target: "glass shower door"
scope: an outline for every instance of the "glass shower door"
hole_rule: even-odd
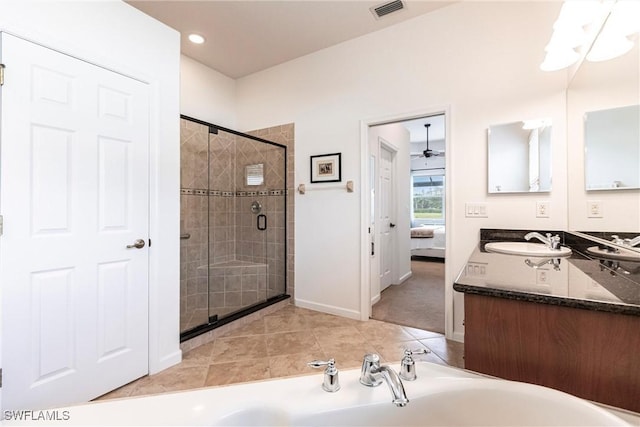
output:
[[[181,244],[180,305],[181,315],[180,324],[181,340],[187,339],[275,302],[287,298],[286,291],[286,147],[263,139],[222,128],[192,119],[181,117],[181,200],[180,237]]]
[[[200,124],[181,119],[181,182],[180,247],[180,329],[181,333],[208,322],[208,242],[207,234],[209,205],[207,185],[208,163],[208,127]]]
[[[210,241],[209,254],[210,260],[209,283],[209,317],[220,319],[264,302],[272,297],[284,294],[286,289],[284,232],[285,220],[284,196],[285,192],[285,148],[276,144],[271,144],[242,135],[219,130],[217,134],[210,134],[210,150],[211,156],[209,178],[210,190]]]

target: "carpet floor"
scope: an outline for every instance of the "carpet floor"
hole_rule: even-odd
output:
[[[378,320],[440,333],[444,333],[445,318],[444,311],[445,304],[444,299],[444,263],[412,259],[411,263],[412,277],[399,285],[391,285],[381,293],[381,299],[372,308],[372,318]]]

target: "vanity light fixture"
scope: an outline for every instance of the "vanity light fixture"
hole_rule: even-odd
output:
[[[554,24],[552,37],[545,49],[546,53],[545,60],[539,67],[544,71],[553,71],[562,69],[570,66],[578,61],[587,49],[591,48],[585,58],[590,61],[603,61],[620,56],[630,51],[634,44],[628,37],[640,30],[640,2],[636,0],[565,0],[562,6],[559,17]],[[577,51],[577,47],[582,50],[582,54]]]
[[[554,71],[566,68],[577,62],[580,56],[572,47],[561,48],[551,50],[547,49],[545,50],[547,51],[544,62],[540,66],[541,70],[546,71]]]
[[[628,52],[633,47],[634,43],[628,39],[625,35],[617,31],[603,31],[593,45],[586,57],[587,61],[596,62],[604,61],[621,56]]]
[[[580,59],[580,55],[575,49],[581,46],[587,41],[588,37],[584,27],[588,24],[594,22],[594,17],[603,15],[603,10],[609,8],[598,0],[566,0],[563,4],[558,18],[553,26],[553,32],[549,44],[545,47],[546,55],[544,61],[540,67],[543,71],[553,71],[565,68],[575,63]]]
[[[586,57],[587,61],[603,61],[615,58],[623,55],[633,48],[634,44],[628,37],[640,30],[640,1],[621,0],[615,3],[605,24]]]
[[[195,44],[202,44],[205,42],[205,38],[202,36],[198,34],[194,33],[190,34],[188,36],[189,41],[190,41]]]

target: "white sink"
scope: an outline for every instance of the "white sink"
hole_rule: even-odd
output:
[[[599,258],[624,261],[631,261],[640,262],[640,253],[632,250],[627,250],[623,248],[618,248],[616,252],[607,251],[597,246],[587,248],[587,252],[591,255],[593,255]]]
[[[571,249],[564,247],[554,250],[541,243],[519,242],[490,242],[485,245],[485,249],[490,252],[494,252],[506,254],[539,257],[566,257],[572,254]]]

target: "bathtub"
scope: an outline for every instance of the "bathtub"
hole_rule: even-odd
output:
[[[391,396],[386,383],[372,389],[359,384],[359,369],[340,372],[341,389],[334,393],[325,392],[321,387],[323,376],[320,374],[149,396],[91,403],[52,410],[67,417],[65,421],[43,423],[28,421],[5,420],[5,425],[98,425],[109,426],[132,425],[263,426],[441,426],[449,425],[464,426],[564,425],[595,426],[623,426],[640,425],[638,414],[628,413],[596,405],[565,393],[539,386],[484,377],[466,371],[425,362],[416,362],[418,379],[412,382],[404,381],[405,390],[410,401],[406,407],[396,407],[391,402]],[[391,365],[397,371],[398,365]]]

